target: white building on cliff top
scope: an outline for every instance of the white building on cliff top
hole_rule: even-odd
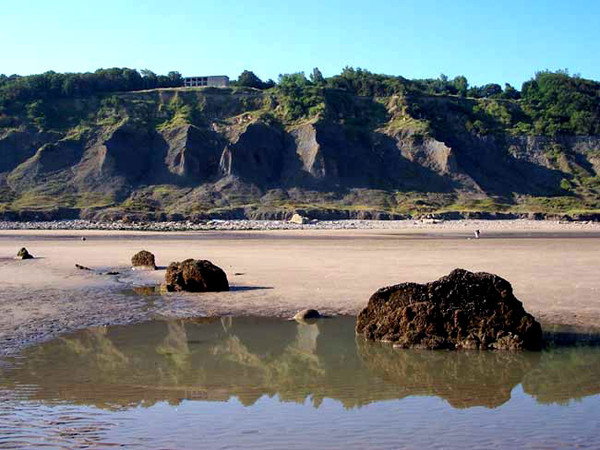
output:
[[[194,77],[187,77],[183,78],[185,87],[217,87],[221,88],[229,86],[229,76],[196,76]]]

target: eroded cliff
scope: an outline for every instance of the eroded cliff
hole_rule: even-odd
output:
[[[539,136],[503,132],[481,133],[471,128],[463,104],[469,100],[443,96],[436,98],[365,98],[337,92],[325,96],[321,110],[309,116],[292,120],[283,113],[280,100],[270,92],[248,89],[161,89],[119,94],[99,98],[73,99],[52,105],[57,122],[43,128],[16,114],[9,127],[0,128],[0,207],[5,215],[17,217],[23,211],[86,217],[122,217],[128,215],[148,218],[225,216],[284,217],[297,209],[317,211],[344,211],[351,216],[370,211],[366,216],[376,217],[437,212],[573,213],[598,209],[600,157],[600,138],[595,136]],[[421,108],[406,108],[408,102]]]

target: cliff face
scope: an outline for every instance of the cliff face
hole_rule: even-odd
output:
[[[99,100],[60,105],[64,124],[41,130],[23,118],[17,127],[0,128],[0,207],[3,212],[69,208],[73,214],[86,216],[161,213],[188,216],[249,208],[264,211],[287,211],[307,207],[386,211],[399,214],[446,210],[537,211],[546,207],[555,212],[597,208],[600,164],[600,136],[555,137],[497,134],[480,135],[461,126],[464,117],[445,114],[441,125],[423,129],[422,120],[396,110],[392,101],[347,97],[352,106],[325,105],[325,112],[300,120],[285,120],[279,105],[262,92],[248,91],[168,89],[118,95],[110,107]],[[379,108],[379,116],[371,121],[369,108]]]

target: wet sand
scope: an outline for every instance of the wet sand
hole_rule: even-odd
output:
[[[597,226],[527,225],[521,228],[509,228],[504,224],[459,223],[390,229],[340,230],[303,230],[169,233],[86,231],[0,231],[0,354],[12,353],[27,344],[46,340],[68,331],[93,326],[136,322],[158,317],[185,317],[232,314],[289,317],[302,308],[315,308],[326,314],[356,314],[379,287],[407,281],[425,282],[436,279],[457,267],[498,274],[511,282],[516,295],[530,312],[543,322],[590,327],[600,326],[600,280],[598,276],[600,237]],[[227,271],[232,290],[226,293],[141,295],[132,292],[131,287],[158,284],[164,277],[164,265],[190,257],[210,260]],[[154,272],[132,271],[129,266],[131,256],[142,248],[153,252],[161,269]],[[76,263],[102,271],[117,270],[121,275],[111,276],[77,270]],[[21,261],[11,259],[22,246],[26,247],[37,259]],[[482,229],[482,239],[470,238],[475,227]]]

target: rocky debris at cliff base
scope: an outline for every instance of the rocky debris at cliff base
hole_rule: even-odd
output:
[[[31,255],[25,247],[24,247],[20,249],[17,254],[16,259],[25,260],[30,259],[34,259],[33,255]]]
[[[367,306],[357,316],[356,333],[370,340],[389,342],[402,348],[449,349],[473,349],[540,350],[542,343],[542,328],[535,318],[526,312],[521,302],[514,297],[511,284],[499,276],[483,272],[474,273],[463,269],[456,269],[448,275],[427,284],[405,283],[380,289],[371,296]]]
[[[206,260],[200,260],[188,259],[181,262],[172,262],[168,267],[165,276],[165,281],[164,290],[171,292],[179,291],[196,292],[216,292],[229,290],[229,285],[227,277],[224,271],[219,267]]]
[[[155,257],[150,251],[142,250],[134,255],[131,260],[132,265],[134,270],[156,270]]]
[[[323,317],[317,310],[313,309],[307,309],[299,311],[297,314],[294,315],[293,319],[299,322],[304,322],[319,319]]]
[[[249,220],[245,219],[189,221],[149,221],[129,222],[120,220],[114,221],[77,220],[37,221],[0,221],[0,230],[58,230],[72,231],[79,230],[173,232],[222,230],[227,231],[272,230],[296,230],[308,228],[318,230],[345,230],[368,229],[387,230],[410,229],[460,230],[465,232],[465,237],[473,236],[473,229],[478,227],[487,233],[491,231],[513,231],[518,230],[547,231],[563,230],[568,231],[600,231],[600,222],[584,221],[574,222],[545,221],[524,219],[487,220],[483,219],[445,220],[435,224],[428,224],[413,220],[312,220],[309,224],[301,225],[282,220]]]

